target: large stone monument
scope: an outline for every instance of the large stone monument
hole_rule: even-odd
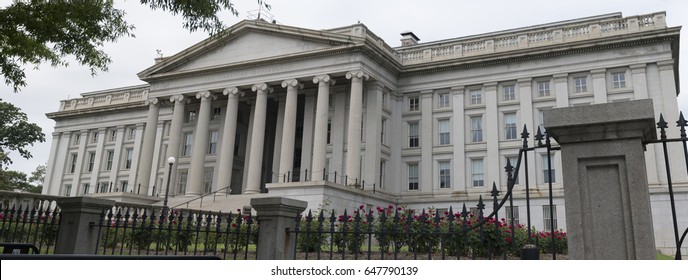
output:
[[[569,256],[573,259],[654,259],[656,254],[652,223],[652,218],[644,155],[643,141],[657,139],[652,101],[648,100],[631,101],[585,106],[552,109],[544,113],[544,124],[548,133],[560,144],[563,170],[563,177],[568,235]]]

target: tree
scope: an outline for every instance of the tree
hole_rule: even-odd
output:
[[[37,186],[30,184],[25,173],[16,171],[8,170],[0,170],[0,190],[7,191],[13,191],[17,190],[27,192],[40,193],[42,189],[42,186]]]
[[[13,163],[8,153],[11,151],[16,151],[23,157],[27,159],[33,157],[26,146],[32,146],[36,141],[45,142],[45,137],[41,128],[36,124],[28,122],[27,115],[18,108],[11,104],[4,102],[0,98],[0,170],[3,170],[3,165],[7,165]]]
[[[26,84],[23,66],[27,64],[39,65],[43,63],[49,63],[54,67],[68,65],[65,56],[74,56],[77,62],[90,68],[93,76],[99,71],[107,71],[107,65],[112,61],[102,48],[106,42],[116,42],[120,37],[133,36],[134,26],[127,23],[124,11],[114,8],[114,0],[66,1],[32,0],[16,1],[0,10],[0,71],[7,85],[11,85],[16,93]],[[192,32],[200,29],[211,34],[216,34],[225,28],[218,16],[220,12],[227,11],[236,16],[237,12],[230,0],[185,1],[181,0],[140,0],[141,4],[156,10],[166,11],[174,15],[182,15],[185,28]],[[262,0],[257,0],[260,5],[270,9],[270,5],[264,4]]]

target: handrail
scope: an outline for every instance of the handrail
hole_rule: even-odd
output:
[[[196,200],[201,199],[212,194],[213,195],[223,190],[230,189],[231,191],[231,186],[228,186],[217,190],[200,196],[174,206],[170,207],[171,208],[175,208],[185,204],[186,204],[188,208],[188,204]]]

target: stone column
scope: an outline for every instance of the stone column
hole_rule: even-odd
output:
[[[59,191],[60,185],[58,184],[53,184],[53,182],[59,182],[59,180],[53,178],[53,174],[60,175],[56,177],[58,177],[61,179],[63,175],[61,170],[63,170],[65,164],[56,165],[55,162],[59,162],[58,159],[58,151],[61,145],[62,132],[53,132],[52,135],[53,136],[51,145],[50,156],[46,168],[46,172],[42,190],[42,194],[57,195]]]
[[[421,120],[419,124],[420,126],[420,136],[421,157],[419,165],[419,190],[422,192],[431,193],[433,188],[433,180],[434,176],[431,175],[433,170],[432,153],[432,149],[434,141],[432,110],[433,106],[433,90],[420,91]]]
[[[312,174],[320,174],[320,176],[311,176],[311,181],[319,181],[323,178],[322,173],[325,168],[327,149],[327,126],[329,115],[329,88],[336,83],[329,75],[322,75],[314,77],[313,82],[318,84],[318,88],[314,133]]]
[[[555,85],[556,103],[556,107],[558,108],[569,107],[568,81],[568,74],[566,73],[559,74],[553,75]],[[530,134],[533,135],[533,133]]]
[[[247,181],[245,193],[249,194],[254,193],[260,193],[261,181],[263,152],[265,129],[267,102],[267,94],[272,92],[272,88],[267,86],[268,85],[264,83],[252,85],[252,91],[257,93],[252,131],[252,135],[250,145],[250,154],[247,175]]]
[[[453,125],[451,138],[453,142],[453,154],[454,158],[452,161],[453,167],[452,180],[451,184],[454,191],[465,192],[467,191],[467,186],[465,182],[466,171],[465,156],[465,145],[466,137],[465,135],[467,131],[465,128],[466,120],[464,107],[465,95],[465,86],[457,86],[451,88],[450,91],[453,101],[452,103],[453,107],[452,113]]]
[[[191,196],[200,195],[204,192],[203,185],[205,165],[204,166],[208,139],[210,115],[211,103],[215,96],[208,91],[197,92],[196,98],[201,99],[201,101],[195,133],[193,142],[192,155],[187,187],[186,195]]]
[[[215,190],[231,186],[234,155],[234,149],[237,125],[238,107],[239,97],[243,96],[243,92],[240,91],[235,87],[224,89],[223,95],[228,95],[228,101],[224,123],[222,141],[220,149],[220,157],[218,165],[218,178]]]
[[[499,151],[499,147],[500,133],[502,125],[499,120],[497,89],[497,83],[488,83],[484,85],[485,91],[485,122],[483,126],[484,134],[483,140],[486,142],[486,157],[484,158],[485,174],[484,188],[489,189],[494,181],[497,186],[501,186],[501,175],[503,171],[503,167],[500,160]],[[493,181],[487,181],[491,179]]]
[[[545,125],[549,134],[561,145],[562,165],[567,167],[563,170],[566,220],[567,224],[569,257],[573,259],[655,259],[655,247],[652,217],[645,165],[643,141],[653,140],[657,138],[654,126],[654,117],[652,100],[637,100],[626,102],[554,109],[545,112]]]
[[[606,69],[595,69],[591,71],[593,90],[594,100],[593,104],[598,104],[607,103],[607,88],[606,73]]]
[[[185,105],[187,101],[183,95],[175,95],[170,98],[170,102],[174,103],[173,113],[170,128],[166,158],[173,157],[177,160],[177,164],[175,164],[170,168],[165,168],[165,181],[168,177],[173,183],[176,179],[176,173],[179,160],[179,148],[182,130],[182,126],[184,121]],[[169,183],[166,180],[161,189]],[[168,175],[169,171],[172,173]]]
[[[101,163],[103,162],[102,157],[103,159],[104,146],[106,135],[106,128],[103,127],[98,130],[98,135],[97,146],[95,154],[95,159],[94,166],[89,184],[91,188],[88,193],[94,193],[97,187],[101,168]],[[83,193],[87,193],[85,189]]]
[[[149,98],[146,102],[149,106],[149,108],[143,140],[143,145],[141,155],[141,161],[138,170],[138,177],[134,185],[136,191],[139,191],[138,187],[141,186],[140,193],[145,194],[149,194],[149,189],[150,177],[152,168],[153,156],[155,149],[155,143],[158,119],[160,105],[158,98]]]
[[[250,202],[251,206],[256,210],[260,228],[258,242],[262,245],[257,247],[257,260],[277,260],[292,259],[296,248],[296,235],[287,231],[295,228],[295,217],[305,210],[308,204],[308,202],[281,197],[266,197],[262,198],[252,198]]]
[[[110,172],[109,180],[110,184],[115,184],[118,177],[120,168],[121,166],[120,162],[122,152],[122,148],[125,136],[125,126],[118,126],[116,129],[116,137],[114,151],[113,159],[112,168]]]
[[[86,152],[86,146],[89,141],[89,135],[88,130],[81,130],[80,133],[80,140],[77,157],[77,161],[75,165],[75,169],[73,175],[72,183],[72,187],[69,196],[75,196],[82,193],[79,191],[80,187],[80,181],[83,168],[83,163]],[[68,164],[72,164],[70,161]]]
[[[89,255],[94,254],[98,240],[99,227],[92,225],[98,225],[101,212],[105,209],[112,208],[116,203],[111,200],[99,199],[88,197],[74,197],[60,200],[59,203],[61,210],[61,225],[59,228],[58,239],[55,245],[55,254],[85,254]]]
[[[302,87],[304,86],[295,79],[282,81],[282,87],[287,88],[287,92],[284,115],[281,140],[279,174],[280,177],[286,174],[291,174],[293,170],[294,144],[295,142],[296,118],[298,89],[304,88]]]
[[[349,117],[347,139],[346,175],[348,176],[348,182],[345,184],[355,184],[357,180],[360,180],[361,136],[362,106],[363,81],[368,79],[370,77],[362,71],[354,71],[346,73],[346,78],[351,80],[351,91],[349,109]]]

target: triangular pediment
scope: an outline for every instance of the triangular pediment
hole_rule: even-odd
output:
[[[330,50],[346,48],[365,42],[363,38],[356,38],[349,35],[336,32],[320,31],[285,26],[267,23],[258,23],[250,21],[244,21],[227,30],[226,35],[209,38],[175,55],[161,59],[154,65],[138,74],[140,78],[144,80],[158,76],[171,75],[228,67],[237,66],[265,61],[305,55],[313,55]]]

